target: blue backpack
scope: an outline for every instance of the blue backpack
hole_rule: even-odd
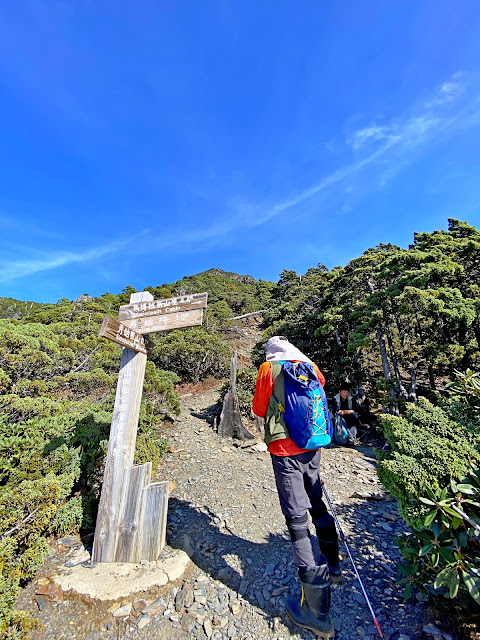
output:
[[[334,438],[337,443],[341,445],[347,444],[349,438],[349,434],[347,428],[346,422],[345,422],[344,418],[337,413],[336,415],[334,433]]]
[[[284,408],[284,418],[290,432],[290,436],[298,447],[305,449],[316,449],[329,445],[333,434],[333,428],[328,409],[328,405],[324,390],[316,375],[312,364],[303,362],[279,361],[284,375],[285,397],[285,408],[282,407],[275,397],[281,412]]]

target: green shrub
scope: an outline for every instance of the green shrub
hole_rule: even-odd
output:
[[[475,467],[470,474],[459,482],[451,480],[448,486],[433,491],[427,488],[427,497],[419,497],[427,509],[422,528],[415,530],[396,539],[405,561],[405,565],[399,567],[404,575],[402,582],[406,585],[405,598],[410,597],[413,585],[426,595],[438,591],[448,598],[458,598],[461,604],[467,608],[473,607],[470,598],[480,606],[480,470]]]
[[[480,605],[480,472],[478,468],[480,461],[480,417],[477,406],[468,393],[468,382],[463,378],[453,387],[456,391],[463,389],[461,396],[439,399],[439,405],[435,406],[421,397],[418,406],[408,405],[405,417],[382,416],[381,424],[392,451],[379,453],[378,475],[385,487],[397,497],[400,512],[413,531],[397,539],[405,562],[400,568],[404,575],[405,597],[409,598],[413,585],[427,594],[437,591],[450,598],[456,598],[467,607]]]
[[[421,529],[425,509],[419,501],[420,496],[426,494],[427,487],[433,489],[447,485],[451,478],[459,480],[467,475],[474,464],[480,464],[480,452],[477,438],[471,424],[464,424],[452,419],[451,411],[458,411],[457,403],[441,406],[435,406],[425,399],[420,397],[418,406],[408,405],[405,418],[385,415],[380,418],[381,426],[393,451],[386,453],[380,451],[380,460],[377,469],[380,480],[391,493],[397,497],[400,511],[408,524]]]
[[[69,514],[68,528],[60,526],[57,532],[54,528],[55,523],[62,524],[58,518],[68,501],[74,482],[74,476],[70,472],[58,475],[52,472],[38,479],[24,479],[19,482],[11,482],[2,487],[0,495],[0,510],[1,516],[0,527],[0,634],[10,634],[5,637],[22,637],[30,625],[29,617],[24,613],[14,611],[13,607],[20,588],[21,580],[32,578],[45,559],[48,547],[46,538],[49,534],[79,528],[81,519],[81,510]]]
[[[222,377],[228,374],[230,351],[217,334],[210,333],[202,328],[196,328],[186,331],[176,330],[157,338],[156,345],[152,356],[152,360],[158,368],[167,370],[176,373],[182,381],[197,383],[202,378],[209,375],[217,377]]]
[[[61,535],[94,525],[109,434],[121,350],[113,345],[97,338],[98,326],[77,327],[74,322],[51,322],[48,326],[1,320],[0,328],[0,637],[22,639],[34,622],[27,614],[13,610],[22,581],[30,579],[45,560],[48,536]],[[174,386],[180,380],[176,374],[158,370],[153,362],[147,362],[145,381],[139,420],[135,462],[152,461],[155,471],[168,443],[157,434],[159,425],[166,415],[180,413],[179,402]]]
[[[120,304],[127,304],[134,289],[127,286],[120,295],[105,294],[99,298],[74,301],[63,299],[56,304],[23,303],[5,298],[0,299],[0,637],[15,640],[22,639],[35,622],[26,614],[13,609],[22,582],[32,577],[45,558],[48,536],[63,534],[94,525],[108,440],[121,353],[121,348],[110,341],[98,338],[98,330],[105,313],[114,315]],[[169,297],[174,293],[209,290],[209,309],[205,314],[210,332],[200,328],[156,337],[157,345],[152,359],[147,362],[134,459],[136,463],[152,461],[154,472],[168,444],[158,433],[160,422],[181,412],[175,386],[180,380],[197,382],[205,375],[224,376],[229,370],[229,350],[213,332],[227,325],[229,317],[264,307],[270,295],[270,284],[231,279],[230,275],[211,272],[150,290],[157,297]]]
[[[465,373],[460,372],[456,372],[456,380],[449,386],[452,393],[453,393],[462,398],[465,398],[468,403],[477,413],[480,412],[480,372],[474,372],[468,368]]]

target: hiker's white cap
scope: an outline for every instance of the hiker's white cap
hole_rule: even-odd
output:
[[[306,356],[296,347],[289,342],[284,336],[274,336],[267,341],[266,346],[266,361],[290,360],[307,362],[311,363],[312,361]]]

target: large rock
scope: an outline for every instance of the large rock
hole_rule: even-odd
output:
[[[75,567],[66,575],[56,575],[52,579],[56,584],[61,586],[64,592],[69,591],[101,601],[116,600],[121,598],[175,581],[183,574],[190,561],[188,556],[183,550],[172,550],[170,556],[166,558],[160,557],[158,561],[144,564],[116,563],[99,563],[91,568],[80,565]]]

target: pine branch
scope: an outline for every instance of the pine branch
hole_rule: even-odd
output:
[[[100,345],[97,345],[93,350],[92,352],[88,354],[84,360],[74,369],[70,371],[70,373],[74,373],[80,370],[92,356],[100,347]]]
[[[36,509],[29,514],[19,523],[9,530],[1,534],[0,533],[0,537],[3,537],[11,534],[15,531],[20,529],[20,527],[34,516],[37,511],[38,511],[39,507],[36,508]]]

